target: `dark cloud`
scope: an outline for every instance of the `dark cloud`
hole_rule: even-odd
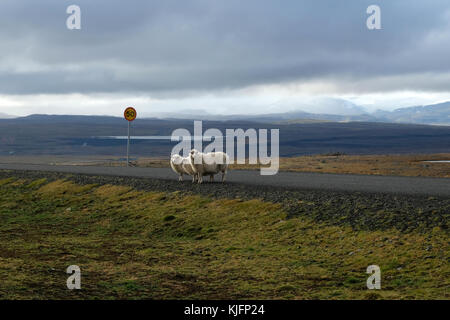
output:
[[[447,88],[450,65],[450,5],[449,1],[396,0],[309,1],[289,0],[278,1],[250,0],[192,0],[188,1],[170,0],[151,1],[85,0],[74,1],[48,0],[33,1],[3,0],[0,4],[0,39],[2,46],[0,57],[0,94],[128,92],[143,92],[151,94],[166,94],[170,92],[191,92],[242,88],[251,85],[330,79],[340,87],[354,90],[371,91],[403,89],[440,91]],[[66,7],[75,3],[82,9],[82,30],[72,31],[65,29]],[[382,9],[382,30],[371,31],[366,28],[366,8],[376,2]],[[390,78],[388,87],[370,80]],[[417,78],[421,81],[410,81]]]

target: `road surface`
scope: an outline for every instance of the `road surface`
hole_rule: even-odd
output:
[[[228,173],[227,180],[231,182],[250,185],[261,185],[278,187],[346,191],[373,192],[407,194],[415,194],[445,196],[450,196],[450,179],[444,178],[409,177],[383,176],[340,174],[309,173],[289,172],[280,172],[276,175],[272,176],[261,176],[257,170],[252,171],[242,170],[233,170]],[[177,180],[177,175],[167,168],[109,167],[91,166],[23,164],[0,163],[0,169],[41,171],[71,173],[95,175],[123,176],[148,178]]]

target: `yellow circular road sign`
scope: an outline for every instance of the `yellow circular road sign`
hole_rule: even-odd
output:
[[[133,107],[129,107],[125,109],[124,114],[125,119],[129,121],[132,121],[136,119],[137,114],[136,110]]]

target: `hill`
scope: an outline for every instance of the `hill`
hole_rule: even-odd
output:
[[[397,109],[391,112],[377,111],[374,115],[382,120],[391,122],[404,123],[414,123],[431,124],[450,125],[450,102],[446,102],[438,104],[425,106],[420,106],[404,108]]]
[[[399,108],[392,111],[378,110],[372,113],[365,111],[365,109],[348,101],[340,99],[322,99],[317,105],[299,106],[294,111],[278,113],[252,114],[220,115],[209,113],[203,110],[182,110],[176,113],[165,112],[156,114],[157,118],[180,119],[186,119],[209,120],[213,121],[222,120],[243,120],[261,122],[278,122],[285,121],[290,122],[323,121],[346,122],[352,121],[375,122],[398,123],[421,124],[446,125],[450,125],[450,102],[440,103],[440,104]],[[314,112],[308,112],[304,110],[314,110]]]

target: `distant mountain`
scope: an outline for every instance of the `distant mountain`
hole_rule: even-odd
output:
[[[108,124],[118,124],[122,123],[123,118],[111,116],[105,116],[97,115],[93,116],[79,115],[57,115],[37,114],[33,114],[28,116],[15,118],[21,123],[42,123],[40,124],[49,123],[55,123],[64,124],[81,123],[88,124],[92,123],[99,124],[97,123]]]
[[[317,104],[314,113],[304,111],[303,108],[310,109],[310,105],[306,107],[304,106],[298,110],[280,113],[254,114],[243,114],[225,115],[211,114],[206,111],[197,109],[189,110],[182,110],[176,113],[163,113],[155,114],[155,118],[166,119],[189,119],[217,121],[232,121],[241,120],[261,122],[305,121],[309,120],[324,121],[345,122],[355,121],[374,122],[401,123],[425,124],[444,125],[450,125],[450,102],[432,105],[401,108],[391,111],[378,110],[372,113],[368,113],[363,108],[345,100],[339,99],[322,99],[313,101]]]
[[[16,118],[16,116],[10,115],[5,113],[1,113],[0,111],[0,119],[7,119]]]
[[[204,110],[200,109],[184,109],[177,112],[164,112],[154,113],[152,114],[152,118],[167,119],[191,119],[196,118],[194,119],[202,120],[211,119],[216,117],[218,118],[222,116],[220,116],[212,114]]]
[[[300,110],[281,113],[255,114],[243,114],[221,115],[208,113],[208,112],[196,109],[195,112],[190,113],[188,110],[182,110],[176,113],[161,113],[155,114],[155,117],[161,119],[182,119],[199,120],[222,121],[235,121],[240,120],[262,122],[274,122],[298,120],[310,120],[333,121],[339,122],[362,121],[376,122],[379,120],[367,113],[361,112],[356,112],[355,108],[353,111],[347,110],[347,114],[310,113]],[[349,114],[354,112],[356,114]]]
[[[294,110],[287,112],[276,112],[276,107],[273,106],[268,109],[265,114],[234,114],[228,115],[214,114],[202,109],[183,109],[176,112],[165,112],[153,113],[151,116],[162,119],[187,119],[208,120],[235,120],[270,121],[297,120],[298,119],[312,119],[332,121],[368,121],[375,120],[367,112],[364,108],[344,99],[328,98],[322,97],[305,101],[299,106],[295,105],[291,102],[287,101],[280,101],[275,105],[282,105],[284,109],[289,108]]]
[[[381,111],[376,111],[373,115],[383,121],[387,122],[406,123],[429,124],[450,125],[450,102],[446,102],[444,103],[436,104],[432,105],[401,108],[395,110],[391,112]]]
[[[151,117],[140,117],[137,119],[189,120],[220,121],[248,121],[264,123],[300,123],[323,122],[374,122],[397,123],[425,124],[440,125],[450,125],[450,102],[424,106],[419,106],[395,109],[394,111],[388,111],[378,110],[372,113],[365,112],[363,108],[345,100],[339,99],[322,99],[313,101],[316,103],[323,102],[322,107],[317,106],[314,113],[307,112],[301,109],[287,112],[260,114],[235,114],[229,115],[213,114],[201,109],[186,109],[175,112],[154,113]],[[26,122],[29,121],[34,122],[39,121],[43,123],[49,122],[70,123],[76,123],[80,121],[84,123],[101,123],[106,124],[121,123],[122,118],[107,116],[76,116],[36,114],[25,117],[18,118],[7,114],[0,113],[0,119],[7,119],[16,118]]]
[[[378,120],[376,118],[368,114],[347,115],[337,114],[329,114],[313,113],[309,113],[301,111],[291,111],[293,112],[279,113],[270,114],[255,116],[251,116],[247,119],[254,121],[268,122],[279,121],[289,121],[302,119],[330,121],[340,122],[359,121],[375,122]]]
[[[350,101],[343,99],[332,98],[326,97],[320,97],[322,98],[317,98],[303,104],[300,108],[302,111],[314,114],[326,114],[330,115],[351,116],[367,115],[368,113],[364,108],[355,104]]]

